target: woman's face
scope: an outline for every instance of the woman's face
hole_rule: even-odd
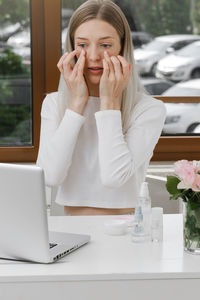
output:
[[[106,22],[98,19],[92,19],[80,25],[76,30],[74,36],[74,43],[75,49],[79,49],[81,53],[82,47],[86,53],[86,59],[85,64],[84,73],[86,80],[89,85],[95,85],[99,84],[103,71],[103,63],[102,61],[104,57],[104,51],[106,50],[109,56],[115,56],[119,55],[121,48],[120,38],[116,30],[113,26]]]

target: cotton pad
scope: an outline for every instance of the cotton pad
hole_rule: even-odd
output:
[[[109,235],[122,235],[126,234],[128,226],[126,221],[124,220],[111,220],[104,223],[104,232]]]

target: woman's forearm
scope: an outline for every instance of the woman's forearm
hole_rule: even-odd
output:
[[[82,116],[77,114],[73,111],[67,109],[63,118],[61,122],[57,128],[55,122],[49,119],[42,118],[41,132],[40,143],[40,147],[38,157],[37,164],[43,168],[45,172],[45,176],[46,184],[52,186],[61,184],[67,175],[69,169],[72,161],[72,157],[80,129],[83,123],[85,118]]]

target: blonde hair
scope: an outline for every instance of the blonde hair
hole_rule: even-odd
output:
[[[133,54],[133,48],[129,24],[128,23],[123,13],[119,7],[111,1],[107,0],[88,0],[81,5],[74,13],[70,20],[68,28],[65,46],[65,50],[69,52],[74,51],[74,35],[77,28],[83,23],[92,19],[99,19],[105,21],[113,26],[116,30],[120,38],[121,42],[121,50],[120,54],[126,59],[128,63],[132,64],[132,72],[129,84],[127,88],[123,92],[121,98],[121,109],[122,121],[123,133],[126,132],[130,124],[130,120],[135,104],[139,101],[139,97],[138,93],[144,92],[144,88],[142,86],[138,75],[136,71],[134,59]],[[66,85],[63,81],[65,80],[61,77],[59,85],[59,90],[66,90]]]

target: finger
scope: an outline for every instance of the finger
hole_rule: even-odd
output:
[[[80,56],[79,55],[80,61],[79,58],[77,62],[78,64],[78,72],[79,74],[83,74],[85,63],[85,52],[86,51],[82,50]]]
[[[57,64],[57,65],[61,64],[64,59],[68,54],[68,52],[65,52],[60,58]]]
[[[128,62],[125,60],[125,58],[119,55],[117,56],[121,63],[122,67],[123,75],[125,78],[129,77],[131,73],[131,69]]]
[[[112,55],[111,60],[113,63],[115,73],[116,77],[120,77],[123,76],[122,68],[121,63],[117,57],[113,56]]]
[[[72,75],[74,78],[78,75],[77,74],[81,75],[83,74],[83,70],[85,63],[85,54],[84,50],[82,50],[80,55],[75,65],[73,70]]]
[[[81,78],[83,77],[85,62],[85,56],[83,56],[82,59],[81,59],[79,64],[78,67],[77,73],[78,77],[82,77]]]
[[[116,75],[115,74],[113,64],[106,50],[104,53],[104,55],[105,59],[109,67],[110,71],[109,75],[112,76]]]
[[[67,51],[64,55],[62,55],[57,64],[58,69],[61,71],[63,71],[63,66],[62,65],[65,58],[67,57],[68,53]]]
[[[103,60],[103,72],[102,76],[108,77],[109,75],[109,66],[106,60],[104,58]]]
[[[77,46],[76,48],[77,52],[76,57],[77,57],[77,61],[79,57],[80,56],[83,49],[81,46]]]
[[[75,50],[71,52],[64,58],[62,65],[63,65],[63,69],[66,75],[70,75],[73,69],[71,63],[76,54],[77,51]]]

